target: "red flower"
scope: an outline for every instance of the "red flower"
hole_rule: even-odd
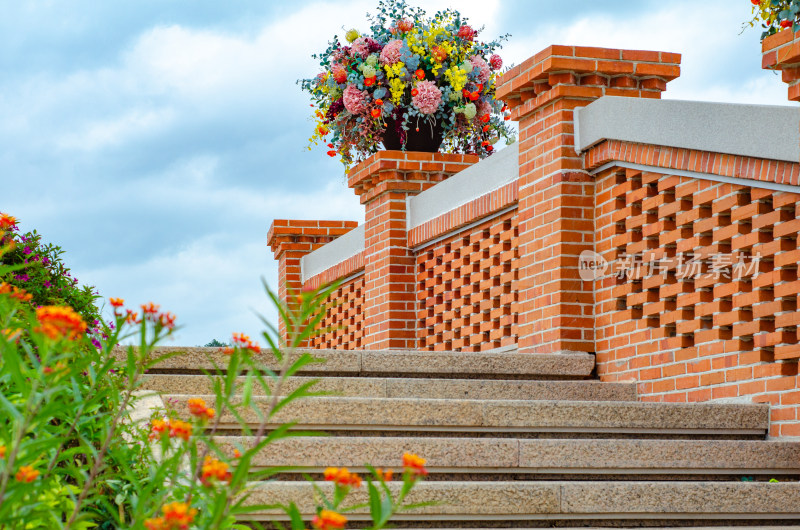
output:
[[[424,80],[425,76],[425,72],[421,69],[417,69],[419,70],[416,70],[415,75],[419,80]]]
[[[793,24],[793,22],[789,20],[784,20],[780,22],[780,26],[783,28],[787,28],[792,26]]]
[[[477,91],[470,94],[469,93],[469,98],[471,101],[475,101],[479,99],[480,97],[479,91],[478,93]]]
[[[372,86],[375,84],[376,80],[376,76],[372,76],[374,77],[365,78],[364,81],[364,85],[367,86]]]
[[[418,89],[415,88],[411,90],[411,96],[413,97],[417,96],[418,92]]]
[[[382,114],[382,109],[380,108],[375,108],[371,109],[371,116],[374,118],[379,118]]]
[[[484,131],[482,132],[486,132],[490,129],[490,125],[486,124],[488,125],[484,125],[482,129]]]
[[[327,152],[328,156],[333,157],[335,157],[337,153],[335,150],[330,150],[328,151]]]
[[[486,113],[488,114],[485,114],[480,117],[480,121],[481,121],[484,123],[488,123],[490,120],[490,114]]]
[[[327,147],[332,148],[335,146],[331,143],[329,143],[328,142]]]
[[[462,25],[459,30],[457,36],[463,39],[468,41],[472,41],[475,35],[475,31],[471,27],[467,25]]]

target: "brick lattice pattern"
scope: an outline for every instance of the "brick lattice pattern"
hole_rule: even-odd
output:
[[[342,284],[331,296],[325,308],[325,315],[319,328],[327,331],[310,339],[310,347],[317,349],[332,349],[355,350],[363,349],[364,325],[364,315],[362,309],[364,305],[364,275],[362,274]]]
[[[612,167],[597,178],[596,212],[598,233],[597,250],[615,266],[597,289],[596,343],[599,374],[606,380],[636,378],[645,400],[695,401],[753,395],[755,400],[772,402],[773,435],[800,435],[796,404],[800,403],[797,378],[800,350],[797,267],[800,257],[797,242],[800,231],[800,195],[722,183]]]
[[[516,314],[518,257],[518,232],[516,211],[512,211],[419,250],[416,257],[418,285],[417,296],[420,309],[417,330],[418,348],[430,350],[471,351],[483,351],[517,344],[517,319]]]

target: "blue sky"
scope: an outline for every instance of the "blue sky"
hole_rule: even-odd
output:
[[[363,219],[363,209],[345,183],[342,165],[326,156],[323,149],[306,150],[311,128],[309,103],[294,82],[319,71],[310,55],[325,48],[327,39],[349,27],[366,28],[365,13],[374,8],[374,1],[306,2],[160,0],[116,1],[0,0],[3,12],[0,31],[0,210],[19,217],[24,230],[36,229],[66,250],[66,261],[82,282],[96,285],[104,297],[117,296],[134,305],[152,301],[177,314],[182,327],[174,344],[199,345],[241,330],[256,336],[262,327],[254,312],[275,318],[261,289],[260,277],[277,286],[277,268],[265,240],[273,218]],[[512,33],[502,54],[507,65],[519,62],[550,44],[571,44],[683,52],[683,76],[670,84],[664,98],[786,105],[786,87],[777,75],[760,70],[759,30],[739,31],[751,15],[748,1],[589,1],[491,0],[433,1],[417,2],[430,11],[453,5],[484,30],[483,38]]]

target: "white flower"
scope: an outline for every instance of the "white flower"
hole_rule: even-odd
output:
[[[469,103],[465,105],[464,110],[464,114],[466,119],[469,120],[473,119],[476,115],[477,113],[477,109],[474,103]]]

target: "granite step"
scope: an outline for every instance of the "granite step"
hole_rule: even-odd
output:
[[[728,440],[585,440],[574,439],[541,440],[482,438],[368,437],[339,438],[335,437],[300,437],[276,442],[253,459],[254,468],[274,466],[298,466],[297,472],[318,473],[329,466],[346,467],[354,471],[365,472],[365,462],[380,468],[396,466],[400,455],[407,451],[425,456],[430,474],[457,474],[616,475],[663,475],[678,480],[688,475],[725,475],[736,477],[747,475],[775,477],[800,475],[800,443]],[[236,449],[246,449],[252,439],[239,436],[215,438],[220,448],[231,457]]]
[[[520,353],[516,351],[500,352],[435,352],[408,350],[366,351],[324,350],[304,350],[322,361],[305,367],[301,373],[319,373],[327,376],[334,375],[397,377],[415,377],[499,379],[586,379],[590,377],[594,368],[594,355],[578,353],[550,354]],[[204,370],[213,370],[215,365],[223,367],[227,366],[227,356],[218,348],[159,347],[155,349],[154,356],[179,352],[181,353],[160,362],[151,369],[150,373],[198,373]],[[262,350],[262,363],[274,371],[280,368],[269,350]],[[298,356],[303,350],[287,353],[291,356]],[[125,355],[120,347],[115,353],[119,356]]]
[[[567,380],[544,380],[536,381],[489,379],[380,378],[375,377],[326,377],[318,379],[312,390],[350,397],[458,399],[481,399],[604,401],[637,401],[637,386],[632,383],[607,383],[590,380],[571,381]],[[142,390],[153,390],[161,393],[195,395],[213,393],[212,381],[206,375],[164,374],[147,374],[143,379]],[[299,376],[288,378],[281,390],[287,393],[316,378]],[[253,388],[253,395],[266,395],[262,386],[255,381]],[[240,389],[244,386],[245,377],[239,377],[237,381]],[[274,383],[268,386],[274,390]]]
[[[670,403],[647,402],[551,401],[390,398],[338,397],[313,397],[296,401],[278,412],[270,422],[275,425],[295,421],[298,428],[327,431],[485,432],[523,432],[663,434],[765,436],[769,425],[769,407],[764,404]],[[186,402],[192,395],[163,395],[164,400],[180,415],[188,415]],[[222,411],[220,419],[222,429],[235,429],[239,427],[230,413]],[[253,410],[243,411],[243,419],[254,426],[259,420]],[[268,397],[255,397],[254,402],[266,410],[271,402]],[[209,403],[215,401],[212,395],[201,396]]]
[[[398,514],[392,519],[395,523],[427,521],[436,523],[480,521],[545,521],[549,523],[583,521],[623,521],[629,524],[639,521],[671,521],[687,523],[692,521],[777,522],[797,522],[800,518],[800,482],[661,482],[643,481],[621,482],[595,481],[499,481],[495,482],[453,481],[443,482],[427,481],[419,484],[407,498],[408,502],[439,501],[436,505]],[[249,502],[256,504],[296,502],[306,518],[313,515],[315,507],[313,491],[314,484],[306,482],[277,481],[254,485]],[[283,520],[286,516],[278,510],[258,512],[245,516],[241,520]],[[368,520],[368,508],[361,508],[347,514],[349,521]],[[354,491],[350,500],[353,505],[367,502],[366,487]],[[331,483],[317,483],[326,494],[332,491]],[[401,484],[394,482],[389,484],[396,492]]]

